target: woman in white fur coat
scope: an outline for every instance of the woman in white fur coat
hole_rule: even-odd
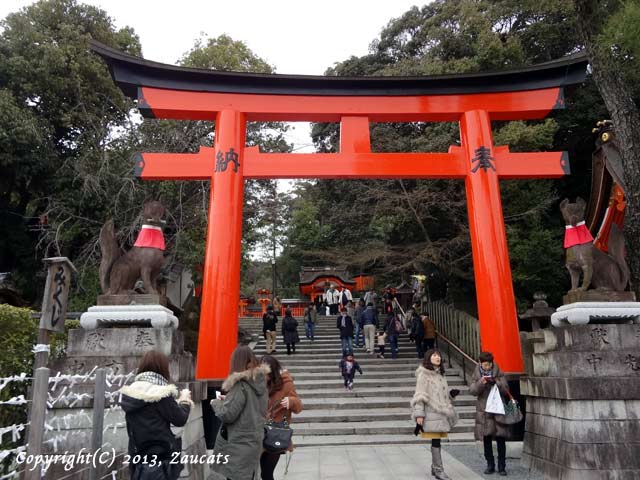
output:
[[[444,471],[441,454],[441,438],[446,438],[448,433],[457,422],[458,417],[452,403],[452,396],[457,395],[458,391],[454,390],[450,392],[442,363],[442,356],[438,350],[432,349],[425,354],[423,362],[416,371],[417,380],[415,393],[411,401],[412,413],[412,418],[417,424],[416,431],[421,429],[423,438],[431,438],[431,444],[432,462],[431,473],[437,480],[450,480],[450,478]]]

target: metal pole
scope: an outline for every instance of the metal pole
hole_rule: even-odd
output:
[[[274,299],[275,301],[277,284],[276,273],[276,266],[275,255],[271,262],[272,266],[272,303]],[[279,311],[275,313],[279,314]]]
[[[27,440],[27,459],[31,458],[35,458],[42,453],[42,447],[44,431],[48,385],[50,370],[44,366],[36,370],[33,388],[33,396],[29,418],[29,428]],[[26,462],[24,480],[41,480],[41,465]]]
[[[91,448],[93,452],[97,452],[102,447],[103,437],[104,412],[105,404],[106,374],[105,368],[101,368],[96,371],[95,378],[95,383],[93,403],[92,440]],[[100,476],[100,462],[97,462],[94,468],[89,471],[89,480],[97,480]]]

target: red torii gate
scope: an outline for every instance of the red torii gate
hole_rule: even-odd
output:
[[[113,78],[126,95],[137,100],[141,114],[148,118],[215,121],[215,147],[202,147],[197,154],[144,153],[136,155],[136,175],[145,180],[211,180],[211,189],[196,374],[197,379],[219,379],[227,376],[229,357],[236,345],[237,309],[239,298],[243,184],[245,179],[288,178],[398,179],[411,178],[457,178],[465,181],[479,316],[482,349],[492,351],[504,371],[516,373],[523,370],[516,311],[498,179],[555,178],[570,173],[567,152],[511,153],[507,146],[493,146],[491,121],[544,118],[554,109],[564,107],[563,86],[583,81],[587,62],[582,54],[532,67],[499,73],[425,77],[327,77],[238,73],[176,67],[132,57],[93,41],[92,49],[107,61]],[[245,147],[245,133],[247,121],[340,122],[340,153],[324,154],[261,153],[257,147]],[[452,146],[447,153],[371,153],[369,122],[418,122],[458,121],[460,125],[461,146]]]

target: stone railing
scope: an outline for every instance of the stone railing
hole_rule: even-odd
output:
[[[426,308],[434,322],[436,326],[437,331],[445,337],[469,357],[476,362],[480,352],[480,340],[478,319],[443,302],[430,302],[426,304]]]

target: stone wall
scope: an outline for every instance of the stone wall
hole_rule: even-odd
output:
[[[526,335],[523,351],[533,353],[525,362],[527,376],[521,378],[521,393],[526,396],[527,410],[523,451],[523,462],[544,474],[546,478],[563,480],[640,479],[640,324],[590,324],[543,330]]]
[[[66,358],[52,362],[50,366],[53,377],[58,372],[64,375],[83,374],[91,371],[94,367],[105,368],[108,374],[120,375],[135,371],[142,356],[150,349],[158,349],[169,356],[172,381],[180,388],[189,388],[196,406],[191,411],[187,424],[181,428],[174,428],[174,433],[182,438],[183,453],[191,455],[202,455],[206,453],[203,428],[201,403],[206,397],[206,382],[194,382],[194,360],[191,354],[184,351],[182,333],[171,328],[161,329],[128,327],[124,328],[108,328],[92,330],[78,329],[69,332]],[[83,447],[85,452],[90,449],[92,430],[93,398],[85,398],[72,405],[57,404],[47,411],[46,422],[56,427],[54,431],[45,432],[45,441],[57,437],[67,436],[55,445],[47,444],[45,453],[79,452]],[[118,401],[114,397],[114,402],[106,401],[103,443],[105,449],[114,449],[118,455],[126,451],[128,442],[124,413],[120,408],[109,410]],[[76,468],[66,473],[62,465],[55,465],[48,469],[45,479],[70,478],[84,480],[89,478],[89,471]],[[186,465],[180,478],[204,480],[207,465]],[[93,396],[95,386],[91,381],[74,384],[69,390],[75,393],[86,393]],[[118,478],[129,478],[119,459],[114,465],[104,469],[102,473],[110,478],[112,469],[120,471]],[[120,387],[119,383],[107,387],[107,392],[116,392]],[[62,382],[52,396],[56,398],[66,383]],[[86,415],[76,415],[84,410]]]

